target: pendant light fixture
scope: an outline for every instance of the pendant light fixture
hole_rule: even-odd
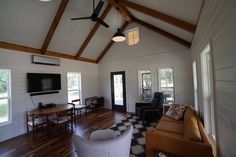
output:
[[[114,35],[112,39],[114,42],[121,42],[126,40],[126,39],[125,35],[121,32],[120,28],[118,28],[116,33]],[[120,25],[120,21],[118,12],[117,11],[118,21],[119,26]]]
[[[114,42],[120,42],[125,41],[126,37],[124,35],[120,30],[119,27],[116,33],[115,33],[112,39]]]

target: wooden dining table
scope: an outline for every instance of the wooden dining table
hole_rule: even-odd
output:
[[[30,113],[36,115],[34,116],[46,117],[47,129],[49,135],[50,133],[50,124],[49,126],[50,122],[49,117],[55,115],[59,112],[65,111],[73,109],[73,106],[69,104],[57,104],[57,105],[53,107],[43,108],[41,109],[37,108],[30,111]],[[71,124],[73,129],[73,122]]]

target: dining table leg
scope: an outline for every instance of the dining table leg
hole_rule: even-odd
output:
[[[46,117],[47,133],[48,137],[50,137],[50,125],[49,116]]]

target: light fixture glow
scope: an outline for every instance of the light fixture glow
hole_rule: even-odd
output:
[[[120,30],[119,28],[113,37],[112,40],[115,42],[121,42],[126,40],[126,38],[122,32]]]

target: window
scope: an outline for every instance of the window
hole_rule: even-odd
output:
[[[81,84],[81,73],[72,72],[68,72],[67,75],[67,80],[68,96],[68,102],[72,102],[72,100],[78,99],[82,99]]]
[[[214,104],[213,83],[212,67],[211,56],[210,51],[211,53],[210,46],[209,44],[208,44],[201,54],[201,64],[202,80],[203,106],[204,122],[206,130],[206,132],[210,135],[215,138],[215,123]]]
[[[10,89],[10,70],[4,69],[0,69],[0,125],[9,124],[11,121],[11,102],[10,100],[11,96]]]
[[[196,110],[197,112],[198,110],[198,94],[197,79],[197,65],[195,60],[193,63],[193,79],[194,93],[194,106]]]
[[[139,73],[139,94],[141,97],[142,101],[147,102],[151,100],[152,94],[152,82],[151,71],[149,70],[140,70]]]
[[[165,103],[172,104],[173,104],[175,100],[174,87],[174,72],[173,68],[160,68],[158,69],[159,83],[159,90],[163,92],[164,96],[164,99]]]
[[[127,40],[127,44],[130,45],[134,45],[138,43],[140,39],[139,36],[139,28],[137,27],[138,28],[131,29],[126,32]]]

